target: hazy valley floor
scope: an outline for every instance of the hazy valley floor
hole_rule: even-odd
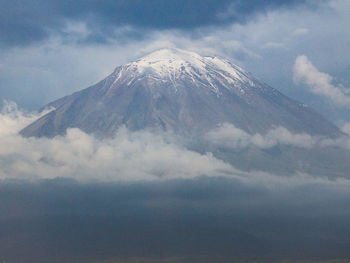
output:
[[[9,262],[51,262],[94,263],[131,262],[281,262],[287,259],[291,262],[302,262],[337,259],[350,258],[350,214],[347,208],[350,196],[346,183],[305,181],[298,184],[288,183],[267,182],[245,183],[239,180],[220,177],[199,177],[201,178],[126,183],[80,183],[65,179],[46,180],[30,182],[20,181],[3,181],[0,185],[0,259]]]

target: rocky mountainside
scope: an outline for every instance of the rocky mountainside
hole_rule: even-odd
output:
[[[112,74],[93,86],[50,103],[45,107],[55,107],[52,111],[22,130],[21,134],[28,137],[33,136],[39,137],[44,136],[51,137],[65,133],[67,128],[76,127],[88,133],[94,134],[99,137],[111,137],[122,124],[131,130],[138,130],[143,129],[171,131],[182,136],[195,136],[200,135],[212,129],[222,123],[231,123],[249,133],[264,132],[276,126],[282,126],[294,132],[304,132],[315,135],[335,136],[340,133],[336,127],[310,108],[285,96],[275,89],[257,80],[248,72],[224,59],[216,57],[204,57],[192,52],[176,49],[161,49],[127,65],[117,67]]]

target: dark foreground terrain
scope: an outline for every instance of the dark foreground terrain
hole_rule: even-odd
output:
[[[181,258],[180,260],[175,258],[155,259],[135,258],[131,258],[133,259],[114,259],[101,262],[99,263],[152,263],[172,263],[181,262]],[[315,261],[311,260],[293,261],[288,260],[278,261],[273,261],[273,263],[350,263],[350,259],[335,259],[337,260],[333,260],[319,261],[320,260]],[[218,261],[214,261],[212,262],[216,262]]]
[[[76,262],[216,262],[347,262],[326,260],[350,258],[350,214],[348,209],[350,194],[341,183],[303,183],[293,186],[283,184],[261,183],[243,183],[239,180],[219,177],[203,177],[195,179],[125,183],[79,183],[66,179],[46,180],[33,182],[5,181],[0,182],[0,257],[7,262]]]

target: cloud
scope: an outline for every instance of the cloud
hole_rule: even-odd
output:
[[[323,96],[332,102],[337,106],[350,106],[350,97],[349,90],[344,89],[341,85],[337,85],[333,84],[333,78],[329,74],[325,73],[319,71],[306,56],[302,55],[297,57],[293,69],[294,75],[294,79],[295,83],[303,83],[310,87],[311,92],[318,95]]]
[[[51,109],[44,110],[38,114],[32,113],[27,113],[19,110],[16,103],[9,101],[4,100],[3,104],[4,104],[2,109],[0,112],[0,137],[12,136],[17,134],[20,130],[42,116],[43,116],[51,111]]]
[[[254,146],[259,148],[266,149],[274,147],[280,144],[283,145],[287,145],[304,148],[310,148],[314,147],[319,144],[320,138],[314,137],[308,134],[304,133],[292,133],[287,129],[283,127],[277,127],[270,130],[265,134],[249,134],[243,130],[240,129],[231,124],[226,123],[211,131],[206,135],[206,139],[214,144],[223,146],[231,148],[245,148]]]
[[[0,178],[17,178],[28,179],[66,177],[84,181],[88,180],[111,181],[124,181],[147,180],[179,178],[193,178],[203,175],[236,177],[241,175],[252,176],[251,172],[247,172],[240,170],[228,163],[215,157],[209,152],[202,154],[188,149],[181,141],[170,134],[156,134],[146,131],[131,132],[124,127],[120,128],[112,139],[98,139],[75,128],[68,129],[66,135],[52,138],[25,138],[17,134],[21,129],[43,114],[24,113],[19,110],[14,103],[6,103],[0,115]],[[321,147],[338,147],[350,150],[350,136],[344,136],[332,139],[313,136],[305,133],[294,133],[283,127],[276,127],[263,134],[249,134],[231,124],[224,124],[209,132],[205,137],[205,143],[210,143],[216,150],[218,146],[230,149],[240,149],[253,147],[261,149],[269,149],[279,145],[285,145],[307,149],[313,149]],[[253,174],[260,174],[256,170]]]
[[[18,135],[19,130],[39,116],[31,114],[25,115],[18,110],[12,102],[6,105],[0,116],[0,178],[43,178],[70,177],[83,180],[91,179],[106,180],[132,180],[166,178],[193,177],[208,174],[220,175],[236,172],[234,168],[220,160],[213,157],[210,153],[202,155],[191,151],[160,135],[156,135],[146,132],[130,132],[124,128],[120,128],[113,139],[105,140],[98,140],[78,129],[68,129],[65,136],[59,136],[52,139],[42,138],[24,138]]]
[[[279,145],[285,145],[299,148],[310,149],[314,149],[321,148],[325,149],[328,147],[336,147],[350,151],[350,125],[346,123],[342,126],[341,130],[343,131],[344,135],[334,138],[330,138],[319,136],[315,136],[305,133],[294,133],[283,127],[278,127],[271,129],[264,134],[257,133],[253,134],[250,134],[228,123],[224,123],[206,134],[204,139],[208,142],[214,145],[230,149],[241,149],[253,147],[261,149],[269,149]]]
[[[165,2],[161,0],[139,1],[140,0],[118,1],[109,0],[101,2],[96,0],[81,1],[55,0],[46,1],[42,0],[32,1],[12,1],[0,0],[0,46],[24,46],[47,38],[54,33],[67,37],[66,25],[72,22],[84,23],[88,29],[82,36],[81,41],[91,43],[100,43],[107,42],[111,39],[129,38],[136,39],[143,35],[147,35],[149,30],[176,29],[191,30],[195,28],[232,23],[244,23],[257,13],[263,13],[269,10],[282,7],[288,7],[300,4],[305,4],[307,0],[296,0],[290,1],[282,0],[276,0],[265,2],[254,0],[247,1],[231,0],[221,0],[217,1],[207,0],[194,0],[190,1],[182,0],[170,0]],[[137,32],[132,30],[123,34],[118,34],[118,28],[126,28],[136,28]]]

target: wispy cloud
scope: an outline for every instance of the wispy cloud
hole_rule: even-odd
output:
[[[240,149],[254,147],[261,149],[268,149],[280,145],[287,145],[289,146],[307,149],[327,147],[337,147],[350,150],[350,136],[345,134],[350,134],[350,129],[349,124],[345,124],[342,128],[344,135],[336,138],[329,138],[321,136],[315,136],[305,133],[298,133],[292,132],[285,128],[280,126],[272,129],[263,134],[259,133],[250,134],[236,127],[232,124],[224,123],[206,134],[205,139],[209,142],[217,146],[234,149]]]
[[[337,106],[350,106],[350,90],[345,89],[343,86],[334,84],[333,77],[326,73],[320,72],[305,55],[297,57],[293,68],[294,76],[294,81],[297,83],[303,83],[307,85],[310,89],[312,93],[322,96],[334,103]]]
[[[211,131],[207,135],[207,139],[211,142],[215,144],[231,148],[245,148],[253,146],[264,149],[272,148],[280,144],[293,146],[305,148],[310,148],[315,146],[319,143],[319,138],[310,135],[305,133],[292,133],[287,129],[283,127],[277,127],[268,131],[266,134],[261,134],[257,133],[253,134],[250,134],[241,129],[238,128],[231,124],[226,123]]]
[[[28,125],[45,114],[49,113],[50,109],[45,110],[39,113],[27,113],[19,110],[17,104],[13,102],[9,101],[4,101],[2,110],[0,112],[0,138],[16,135],[22,128]]]

